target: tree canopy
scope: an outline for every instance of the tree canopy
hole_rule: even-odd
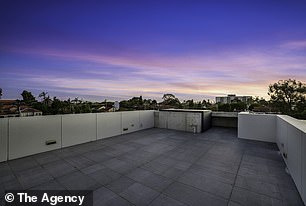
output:
[[[165,105],[172,106],[176,107],[174,106],[179,106],[180,104],[180,103],[179,99],[174,96],[176,95],[170,94],[164,94],[162,100],[163,98],[163,100],[162,104]]]
[[[268,93],[271,98],[271,100],[270,100],[274,107],[278,109],[282,113],[294,116],[300,115],[304,113],[306,116],[306,103],[305,105],[306,97],[306,84],[296,80],[292,79],[287,79],[289,80],[280,80],[276,83],[269,85],[269,89]]]
[[[21,94],[22,97],[24,102],[27,104],[32,105],[36,100],[32,93],[28,91],[24,90],[23,91]]]

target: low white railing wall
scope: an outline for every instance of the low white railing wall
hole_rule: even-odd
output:
[[[241,138],[255,140],[270,142],[276,142],[276,115],[259,114],[255,114],[246,112],[242,112],[238,114],[238,137]]]
[[[30,155],[53,150],[92,141],[114,136],[124,134],[154,127],[154,110],[147,110],[145,111],[113,112],[114,113],[96,113],[80,114],[58,115],[43,116],[27,117],[22,117],[4,118],[0,119],[0,162],[18,158]],[[46,142],[53,142],[54,144],[47,145]]]
[[[303,200],[306,205],[306,122],[304,121],[293,118],[286,115],[278,115],[256,114],[248,113],[244,112],[238,114],[238,137],[240,138],[264,141],[277,143],[277,144],[285,162],[290,173]]]

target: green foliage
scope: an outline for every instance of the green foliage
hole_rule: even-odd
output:
[[[128,100],[124,100],[120,102],[120,111],[126,111],[137,110],[141,110],[156,109],[157,108],[157,104],[156,100],[147,99],[143,99],[141,95],[140,97],[134,97]]]
[[[269,85],[269,88],[268,93],[271,98],[271,102],[273,107],[280,112],[284,114],[286,114],[299,118],[305,118],[306,103],[306,84],[292,79],[288,79],[290,80],[281,80],[276,83]]]
[[[220,103],[216,104],[212,104],[209,100],[195,101],[192,99],[181,102],[179,100],[174,94],[164,94],[162,98],[164,100],[159,103],[155,100],[149,99],[145,99],[141,96],[132,98],[128,100],[124,100],[120,102],[120,111],[155,109],[173,108],[180,109],[209,109],[215,111],[223,111],[228,112],[249,110],[267,112],[280,112],[302,119],[306,119],[306,103],[305,105],[306,88],[305,84],[298,81],[289,79],[290,80],[282,80],[270,85],[269,88],[270,102],[258,97],[250,99],[247,103],[242,102],[236,99],[230,104],[224,104]],[[89,102],[84,102],[77,97],[72,100],[70,98],[63,101],[54,97],[51,99],[47,92],[41,92],[38,97],[42,100],[41,101],[37,101],[31,92],[25,90],[21,93],[23,100],[23,104],[29,105],[37,109],[42,111],[44,115],[49,114],[58,114],[81,113],[100,112],[107,111],[113,106],[113,102]]]
[[[176,108],[180,108],[181,104],[178,98],[174,97],[176,96],[172,94],[164,94],[162,100],[163,98],[163,102],[161,103],[163,107],[168,108],[168,107],[170,108],[171,107]]]
[[[234,102],[230,104],[218,103],[217,106],[214,111],[218,111],[229,112],[234,112],[245,111],[247,108],[247,104],[243,102],[239,101],[235,101],[237,102]]]
[[[21,94],[22,97],[25,104],[31,105],[36,102],[36,100],[32,93],[28,91],[24,90]]]

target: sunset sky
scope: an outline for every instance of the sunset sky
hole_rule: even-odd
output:
[[[163,93],[174,93],[180,100],[189,99],[201,100],[229,94],[261,96],[267,98],[268,85],[279,80],[292,78],[306,82],[306,1],[281,0],[249,1],[154,1],[115,1],[66,1],[23,1],[5,0],[0,2],[0,86],[3,90],[3,99],[21,98],[20,94],[25,88],[37,95],[42,91],[47,91],[50,95],[62,98],[79,97],[85,100],[121,100],[141,95],[145,98],[161,99]]]

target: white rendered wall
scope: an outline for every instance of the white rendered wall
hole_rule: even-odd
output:
[[[245,112],[242,112],[238,114],[238,138],[263,141],[270,142],[276,142],[276,115],[258,114],[253,114]]]
[[[287,158],[287,165],[290,173],[296,185],[298,190],[301,192],[301,187],[302,179],[301,181],[302,175],[302,159],[301,161],[302,155],[301,150],[302,136],[302,132],[289,123],[287,126],[287,143],[288,147]]]
[[[0,162],[8,160],[48,151],[87,142],[131,132],[154,127],[154,110],[147,110],[145,111],[117,112],[110,113],[84,114],[39,116],[29,117],[24,117],[6,118],[0,119]],[[46,145],[47,140],[55,140],[57,144]],[[123,129],[125,126],[129,129],[124,132]]]
[[[140,130],[140,116],[139,111],[131,111],[129,112],[122,112],[122,130],[123,134],[128,133],[134,132]]]
[[[306,188],[306,170],[305,166],[306,158],[306,126],[305,122],[296,119],[289,116],[283,115],[278,115],[277,128],[278,131],[277,136],[277,142],[281,142],[285,144],[285,148],[282,152],[288,157],[283,157],[285,161],[289,171],[304,202],[306,204],[306,196],[305,192]]]
[[[96,114],[88,113],[90,114],[79,114],[63,115],[62,118],[62,147],[65,147],[83,143],[92,141],[96,140],[97,135]]]
[[[22,157],[34,154],[48,151],[56,149],[61,148],[61,116],[37,116],[35,117],[27,117],[13,118],[9,118],[9,154],[8,159],[13,159]],[[46,145],[46,141],[55,140],[57,144]]]
[[[306,203],[306,134],[304,131],[302,138],[302,158],[301,156],[302,162],[302,192],[300,193],[304,202],[305,205]]]
[[[7,118],[0,119],[0,163],[1,161],[5,161],[7,160],[7,156],[8,140],[8,118]]]
[[[97,139],[101,139],[119,135],[123,134],[122,133],[122,113],[120,112],[116,112],[114,113],[98,113],[97,116],[97,128],[98,130],[97,135]]]
[[[154,126],[154,111],[141,111],[139,112],[140,116],[140,128],[143,129],[153,128]]]
[[[287,122],[278,116],[277,119],[277,128],[276,141],[279,149],[282,155],[287,154],[288,152],[287,136],[288,132],[287,130],[288,130]],[[285,157],[284,159],[287,164],[287,160]]]

